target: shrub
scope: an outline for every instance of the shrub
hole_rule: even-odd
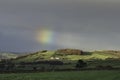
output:
[[[78,61],[75,67],[78,69],[79,69],[83,68],[87,66],[87,62],[86,64],[83,60],[78,60]]]

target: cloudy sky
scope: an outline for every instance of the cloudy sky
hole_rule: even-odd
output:
[[[61,48],[74,48],[86,50],[107,50],[109,49],[120,50],[120,0],[0,0],[0,51],[24,52],[27,52],[40,50],[44,49],[53,50]]]

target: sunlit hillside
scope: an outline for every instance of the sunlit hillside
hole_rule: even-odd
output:
[[[39,51],[34,53],[28,54],[27,55],[16,58],[15,61],[19,62],[23,61],[26,62],[30,62],[42,60],[51,60],[55,59],[62,60],[77,60],[81,59],[85,60],[100,59],[104,60],[110,58],[114,58],[115,59],[120,58],[120,52],[118,51],[99,51],[87,52],[83,51],[83,54],[79,55],[81,54],[77,55],[79,54],[75,55],[77,54],[67,54],[63,53],[65,54],[61,53],[59,55],[57,51],[59,50],[54,51],[50,51],[44,50],[46,51]]]

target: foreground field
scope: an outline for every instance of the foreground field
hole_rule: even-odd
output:
[[[24,73],[14,74],[16,73],[8,74],[0,74],[0,80],[120,80],[120,71],[80,71],[82,72],[78,71],[73,71],[69,72],[50,72],[36,73]]]

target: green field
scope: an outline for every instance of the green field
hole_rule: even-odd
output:
[[[8,74],[0,74],[0,80],[120,80],[120,71],[72,71],[70,72],[50,72],[36,73],[20,73],[14,74],[16,73]]]

